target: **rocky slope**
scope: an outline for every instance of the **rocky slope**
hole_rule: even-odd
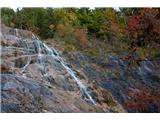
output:
[[[35,36],[31,32],[22,30],[8,28],[2,25],[1,40],[1,95],[2,99],[1,104],[2,112],[160,112],[160,61],[151,61],[147,59],[145,61],[141,62],[139,66],[128,67],[128,63],[120,59],[116,56],[109,53],[105,61],[99,58],[90,57],[79,52],[71,52],[67,54],[62,54],[62,52],[55,49],[56,45],[50,42],[43,43]]]
[[[66,58],[75,69],[79,70],[83,73],[85,74],[86,78],[87,78],[93,83],[99,87],[100,87],[106,90],[110,93],[111,93],[115,100],[116,100],[129,112],[160,112],[160,61],[151,61],[147,58],[144,62],[143,60],[139,65],[128,66],[129,63],[120,59],[116,56],[111,56],[113,55],[109,54],[105,61],[100,59],[91,58],[78,52],[74,52],[76,53],[72,53],[68,54]]]
[[[61,55],[56,55],[58,54],[54,48],[50,48],[45,44],[44,44],[35,36],[31,32],[17,29],[12,29],[2,25],[1,38],[1,99],[2,97],[1,106],[1,112],[126,112],[123,108],[113,97],[109,92],[90,81],[83,71],[78,70],[71,67],[71,64],[67,64]]]

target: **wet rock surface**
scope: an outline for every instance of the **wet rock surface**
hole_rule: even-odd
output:
[[[86,73],[81,70],[76,69],[72,68],[71,64],[67,64],[65,59],[63,59],[55,49],[49,47],[45,44],[41,42],[38,38],[28,31],[21,30],[8,28],[3,25],[2,28],[1,47],[2,52],[1,57],[1,94],[1,112],[126,112],[123,108],[113,97],[113,96],[104,89],[98,86],[88,79],[89,77],[86,76]]]

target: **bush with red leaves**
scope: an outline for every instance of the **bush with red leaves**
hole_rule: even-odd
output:
[[[131,98],[126,102],[124,103],[124,107],[130,112],[160,112],[160,89],[157,90],[153,89],[146,89],[142,91],[138,90],[129,90],[128,92],[128,96]]]

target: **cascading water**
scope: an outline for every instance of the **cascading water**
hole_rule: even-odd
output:
[[[31,35],[34,37],[32,37],[35,41],[36,45],[35,43],[36,48],[35,46],[36,50],[37,48],[38,54],[38,61],[37,61],[39,65],[41,72],[41,73],[45,79],[50,80],[50,76],[47,71],[47,68],[45,64],[46,60],[45,62],[46,58],[45,56],[47,55],[42,54],[42,49],[44,48],[42,42],[36,37],[34,36],[36,35]]]
[[[27,49],[27,54],[28,58],[27,59],[27,63],[25,64],[26,65],[21,68],[22,69],[21,73],[23,73],[23,77],[25,77],[25,74],[24,73],[27,67],[30,63],[31,61],[31,57],[29,47],[27,41],[28,40],[22,40],[24,39],[20,37],[18,29],[15,29],[15,34],[17,38],[18,41],[19,39],[20,43],[22,43],[25,49]]]
[[[59,55],[57,51],[54,49],[53,50],[47,46],[47,45],[43,43],[44,47],[47,49],[48,53],[48,55],[51,55],[53,59],[59,61],[61,64],[66,70],[70,75],[72,78],[77,84],[80,88],[81,91],[83,95],[87,97],[92,103],[92,104],[96,105],[95,101],[94,101],[89,93],[89,92],[86,87],[86,86],[83,85],[81,81],[77,78],[72,69],[67,66],[63,60]]]
[[[133,98],[131,97],[140,93],[147,92],[146,94],[150,96],[154,95],[155,100],[159,97],[158,95],[160,86],[159,81],[160,75],[159,77],[160,69],[159,62],[150,60],[152,58],[147,58],[143,61],[138,64],[134,64],[134,66],[131,66],[128,61],[125,61],[114,55],[107,56],[105,63],[101,62],[101,59],[92,59],[92,57],[87,56],[80,52],[77,52],[66,55],[71,63],[76,66],[76,65],[80,68],[82,73],[78,77],[79,72],[76,73],[67,63],[65,59],[57,52],[57,50],[48,46],[39,39],[38,36],[33,35],[28,31],[16,29],[3,28],[2,34],[0,33],[2,44],[0,45],[2,62],[2,71],[1,73],[3,78],[2,81],[2,105],[3,111],[12,110],[8,112],[14,111],[20,108],[21,112],[36,112],[34,111],[43,112],[108,112],[112,112],[116,110],[122,112],[122,111],[127,112],[120,106]],[[91,86],[95,94],[90,93],[90,91],[83,81],[79,77],[90,80],[95,80],[96,86],[90,82],[89,86]],[[149,103],[148,107],[152,111],[157,112],[157,105]],[[111,100],[111,104],[115,103],[117,104],[113,106],[108,104],[107,99]],[[80,63],[85,60],[86,64]],[[98,99],[95,103],[94,99]],[[11,106],[11,108],[7,108]]]
[[[38,37],[33,34],[32,35],[32,40],[30,40],[33,45],[34,43],[34,47],[35,51],[38,55],[38,57],[37,62],[40,68],[42,76],[46,79],[49,80],[50,78],[50,76],[48,72],[47,71],[46,64],[45,66],[46,58],[45,56],[49,56],[53,59],[52,60],[53,65],[55,60],[56,61],[60,63],[65,69],[67,72],[76,83],[79,86],[80,90],[81,91],[83,96],[94,105],[96,105],[95,101],[93,99],[90,94],[90,93],[87,89],[87,88],[76,76],[72,69],[67,66],[63,59],[64,58],[61,58],[58,52],[53,48],[48,47],[48,46],[40,41]],[[27,50],[28,60],[27,58],[27,63],[22,67],[22,71],[21,72],[24,77],[25,77],[25,76],[24,72],[28,65],[30,64],[31,60],[30,49],[28,45],[29,39],[28,41],[26,40],[22,40],[22,38],[18,39],[16,39],[22,44],[24,44],[24,46]],[[16,34],[17,38],[19,38],[19,36],[18,29],[15,29]]]

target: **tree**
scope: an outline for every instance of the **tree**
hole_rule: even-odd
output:
[[[13,9],[9,8],[1,8],[0,12],[1,11],[2,24],[3,23],[8,26],[10,27],[14,27],[15,26],[13,20],[14,22],[15,14],[15,13]]]
[[[146,9],[141,9],[137,11],[139,12],[134,13],[128,17],[128,20],[125,32],[126,37],[127,36],[129,36],[130,40],[129,46],[128,51],[129,49],[129,56],[134,53],[136,52],[140,55],[138,57],[134,58],[136,61],[140,61],[139,62],[145,59],[147,56],[149,52],[149,50],[156,49],[160,47],[160,40],[159,42],[160,36],[160,21],[159,17],[160,11],[159,9],[149,8],[144,8]],[[134,57],[131,57],[129,58],[133,58]],[[127,56],[126,58],[128,58]]]

